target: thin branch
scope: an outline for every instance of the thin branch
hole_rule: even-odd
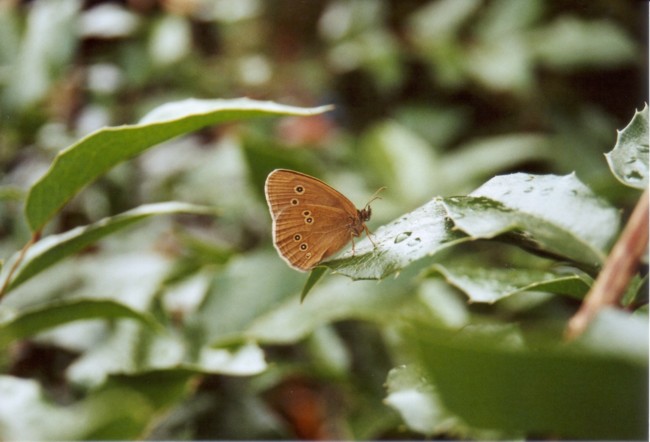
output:
[[[2,286],[0,289],[0,300],[3,298],[16,270],[22,262],[26,253],[30,247],[40,239],[41,235],[41,230],[33,233],[29,241],[25,244],[21,250],[19,255],[12,265]]]
[[[619,304],[631,279],[635,273],[641,257],[648,247],[649,211],[649,200],[648,189],[646,189],[636,206],[626,226],[607,259],[602,270],[578,311],[571,319],[568,324],[565,335],[567,339],[574,339],[582,333],[596,314],[603,308]]]

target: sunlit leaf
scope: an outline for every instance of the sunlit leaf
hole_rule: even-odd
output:
[[[469,240],[467,236],[457,230],[449,220],[441,200],[433,200],[390,223],[377,229],[372,235],[372,242],[366,238],[358,243],[355,247],[355,255],[351,257],[351,250],[338,259],[327,261],[322,264],[338,272],[354,279],[380,279],[405,267],[412,262],[434,254],[455,244]],[[375,250],[373,243],[378,246]]]
[[[517,174],[495,177],[466,197],[445,198],[443,203],[456,227],[474,238],[492,238],[507,233],[511,234],[507,239],[522,246],[543,252],[565,257],[593,268],[598,267],[604,260],[607,248],[612,244],[619,227],[619,214],[617,210],[598,197],[572,174],[564,176]]]
[[[322,263],[327,267],[354,279],[380,279],[407,266],[412,262],[434,254],[453,245],[477,239],[493,238],[508,233],[504,239],[523,247],[554,255],[565,257],[595,269],[604,261],[606,248],[612,243],[620,223],[618,211],[596,196],[573,175],[564,176],[515,174],[494,178],[466,197],[437,198],[419,208],[376,230],[371,241],[366,238],[356,244],[354,257],[349,250],[339,258]]]

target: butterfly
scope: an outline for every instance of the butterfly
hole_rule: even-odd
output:
[[[370,233],[365,223],[371,218],[371,208],[368,204],[359,211],[348,198],[321,180],[299,172],[285,169],[276,169],[269,174],[265,183],[265,194],[273,222],[272,229],[274,245],[279,254],[292,268],[302,271],[311,269],[327,258],[341,250],[352,239],[354,252],[354,237],[360,237],[365,230],[371,242]]]

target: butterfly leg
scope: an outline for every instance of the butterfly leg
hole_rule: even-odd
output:
[[[375,250],[376,249],[378,248],[377,244],[373,241],[372,236],[374,236],[370,230],[364,224],[364,229],[368,238],[373,245]]]

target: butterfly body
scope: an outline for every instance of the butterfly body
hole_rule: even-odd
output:
[[[301,173],[284,169],[276,169],[268,175],[265,185],[265,193],[273,222],[273,243],[280,256],[293,268],[303,271],[309,270],[325,259],[338,252],[350,241],[368,231],[365,222],[369,220],[371,215],[370,206],[359,211],[349,199],[322,181]]]

